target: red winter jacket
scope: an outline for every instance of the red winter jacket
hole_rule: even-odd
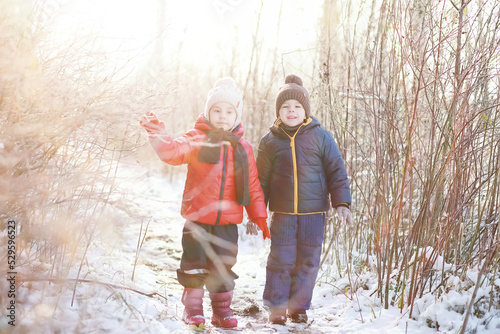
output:
[[[233,150],[232,145],[223,145],[219,163],[211,164],[198,161],[198,156],[202,143],[206,140],[207,136],[203,129],[213,129],[205,120],[204,114],[200,114],[193,129],[189,130],[185,135],[174,140],[168,136],[150,138],[151,143],[157,154],[161,160],[171,165],[188,164],[187,175],[183,197],[181,213],[185,219],[202,223],[214,225],[239,224],[243,221],[243,207],[238,203],[236,195]],[[251,221],[257,218],[267,218],[267,211],[262,190],[259,180],[252,147],[246,140],[240,138],[248,156],[249,168],[249,179],[250,205],[244,206]],[[238,135],[244,134],[241,127],[233,134]]]

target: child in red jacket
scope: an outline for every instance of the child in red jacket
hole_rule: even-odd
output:
[[[250,144],[242,138],[243,130],[241,122],[242,106],[242,95],[232,78],[226,77],[218,80],[212,90],[209,91],[204,113],[200,114],[193,128],[183,136],[174,140],[166,133],[165,124],[159,120],[154,113],[148,113],[143,116],[140,123],[147,131],[152,145],[161,160],[172,165],[188,164],[187,175],[182,203],[181,214],[186,220],[183,231],[182,243],[183,251],[180,267],[177,271],[178,282],[184,287],[182,299],[185,309],[183,319],[187,324],[198,326],[205,323],[202,303],[205,285],[209,293],[213,310],[212,324],[219,327],[237,327],[237,321],[230,309],[235,284],[234,280],[239,277],[231,270],[236,262],[238,246],[238,233],[237,224],[242,223],[244,206],[250,220],[262,230],[264,239],[270,237],[266,221],[267,211],[259,180],[252,148]]]

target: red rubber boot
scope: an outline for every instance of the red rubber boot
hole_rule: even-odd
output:
[[[185,307],[183,316],[183,320],[186,324],[191,325],[199,326],[201,324],[205,325],[205,320],[203,310],[203,301],[204,289],[185,288],[182,297],[181,301]]]
[[[226,328],[230,328],[237,327],[238,323],[237,319],[234,317],[230,308],[233,296],[233,291],[227,291],[229,292],[215,293],[209,293],[210,298],[213,311],[212,324],[217,327]]]

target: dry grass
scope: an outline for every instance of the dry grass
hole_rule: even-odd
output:
[[[500,164],[499,84],[498,64],[500,12],[499,4],[488,1],[481,3],[463,1],[455,6],[448,2],[394,2],[381,4],[375,1],[363,10],[372,13],[368,25],[361,25],[363,17],[350,16],[344,20],[334,20],[326,16],[329,24],[323,34],[323,67],[316,88],[321,99],[316,101],[322,113],[320,117],[328,122],[345,155],[351,177],[357,226],[348,240],[339,246],[345,250],[376,257],[376,270],[378,277],[378,296],[386,308],[390,305],[412,308],[415,299],[439,286],[443,286],[450,275],[464,276],[468,270],[479,267],[491,277],[498,269],[498,233],[500,202],[498,191]],[[452,271],[434,269],[437,259],[453,265]],[[328,12],[337,13],[328,0],[325,4]],[[333,238],[338,228],[331,226],[328,234]],[[346,260],[338,269],[350,269]],[[339,44],[344,45],[344,50],[332,47]],[[330,261],[336,264],[334,255]]]
[[[145,145],[145,137],[136,121],[141,113],[163,104],[169,91],[168,84],[159,88],[159,83],[143,82],[140,89],[124,81],[113,81],[110,76],[99,76],[100,60],[86,58],[92,40],[78,42],[70,46],[44,43],[46,37],[38,29],[36,13],[11,0],[0,3],[0,144],[0,216],[2,221],[15,220],[18,228],[16,242],[16,269],[19,283],[25,277],[53,280],[65,280],[72,269],[80,267],[96,234],[100,232],[111,194],[116,191],[115,180],[118,166],[123,160],[134,158],[138,145]],[[5,251],[0,256],[2,268],[7,263]],[[3,306],[6,295],[1,294],[0,302]],[[77,285],[80,272],[76,277],[70,277]],[[79,68],[74,64],[85,64]],[[6,227],[2,223],[1,232]]]

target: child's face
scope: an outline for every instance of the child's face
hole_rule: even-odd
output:
[[[234,125],[236,121],[237,115],[235,108],[230,103],[226,102],[218,102],[213,105],[209,111],[209,118],[211,123],[217,128],[221,128],[225,131],[230,130]]]
[[[290,99],[285,101],[281,106],[279,112],[279,116],[282,122],[286,125],[292,127],[296,126],[302,123],[305,119],[306,114],[304,109],[300,102],[294,99]]]

